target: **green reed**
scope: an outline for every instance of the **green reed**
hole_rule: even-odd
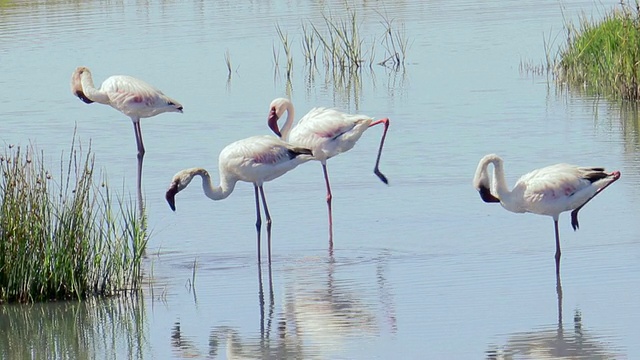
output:
[[[582,16],[578,27],[571,25],[567,25],[567,44],[560,52],[560,59],[555,67],[557,77],[561,82],[578,87],[587,87],[591,91],[625,99],[636,100],[640,98],[639,78],[640,50],[640,6],[637,1],[634,7],[621,2],[621,7],[613,10],[601,21],[597,22]]]
[[[23,148],[10,146],[0,158],[0,172],[2,176],[0,183],[0,302],[24,302],[81,298],[93,295],[111,295],[124,291],[136,289],[140,278],[141,264],[147,241],[147,235],[135,210],[135,200],[114,199],[109,188],[104,180],[95,181],[94,157],[90,149],[83,155],[81,149],[77,151],[74,139],[67,159],[61,156],[59,176],[55,176],[44,166],[44,153],[37,153],[32,145]]]

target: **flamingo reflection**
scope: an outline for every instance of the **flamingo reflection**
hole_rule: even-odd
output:
[[[563,324],[562,307],[562,288],[560,276],[556,275],[557,306],[558,312],[557,327],[553,329],[516,333],[512,335],[505,346],[492,348],[486,354],[488,359],[512,360],[524,357],[534,359],[604,359],[625,358],[627,357],[606,348],[604,342],[598,341],[597,337],[589,334],[583,327],[582,314],[579,310],[575,311],[573,319],[573,331],[565,331]]]

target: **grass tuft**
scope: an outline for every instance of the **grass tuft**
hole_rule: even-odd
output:
[[[60,163],[60,174],[57,180],[44,164],[44,153],[38,153],[32,145],[25,148],[10,146],[0,158],[0,298],[0,302],[28,302],[76,298],[80,299],[93,295],[109,296],[119,292],[137,289],[141,270],[141,262],[148,239],[141,220],[136,216],[135,200],[114,199],[105,180],[95,181],[94,157],[90,148],[83,156],[82,149],[77,150],[74,138],[67,160],[62,155]]]
[[[585,87],[593,92],[630,100],[640,100],[639,76],[640,54],[640,6],[636,0],[635,7],[622,2],[619,7],[607,14],[603,20],[597,22],[584,16],[580,17],[580,26],[576,27],[570,24],[566,26],[567,36],[566,46],[560,50],[559,56],[560,60],[554,62],[554,73],[559,81],[568,85],[581,88]]]

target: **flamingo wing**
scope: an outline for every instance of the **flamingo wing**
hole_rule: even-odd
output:
[[[101,85],[100,91],[106,93],[109,98],[111,106],[134,118],[144,118],[154,116],[160,113],[170,111],[182,111],[182,106],[176,101],[163,94],[163,92],[142,80],[130,76],[122,75],[116,75],[108,78]]]
[[[219,163],[222,171],[235,174],[237,178],[243,181],[256,183],[260,184],[264,182],[272,180],[282,175],[302,163],[312,159],[311,152],[309,149],[293,146],[273,136],[266,135],[251,137],[234,142],[223,149],[220,154]]]
[[[314,151],[314,155],[319,158],[329,158],[343,152],[350,150],[361,136],[373,119],[363,115],[356,115],[348,114],[329,108],[312,108],[298,123],[289,136],[290,142],[299,145],[310,148]]]
[[[514,191],[521,191],[523,200],[527,205],[529,212],[551,215],[576,208],[596,193],[598,187],[593,183],[608,176],[602,168],[588,168],[575,166],[567,164],[557,164],[535,170],[522,176],[514,188]]]

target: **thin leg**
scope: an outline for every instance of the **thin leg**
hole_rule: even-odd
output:
[[[332,196],[329,179],[326,164],[323,163],[322,166],[326,185],[327,191],[326,199],[328,208],[329,228],[329,242],[330,252],[332,252],[333,246],[333,239],[332,216]]]
[[[559,236],[558,224],[558,220],[554,219],[555,234],[556,242],[556,250],[555,254],[556,266],[556,275],[559,275],[559,270],[561,254]]]
[[[268,259],[269,265],[271,262],[271,225],[272,223],[269,211],[267,206],[266,199],[263,188],[263,186],[259,186],[260,194],[262,198],[263,205],[265,213],[266,219],[267,236],[268,240]]]
[[[562,329],[562,305],[563,295],[561,281],[560,276],[558,271],[557,270],[556,277],[556,287],[557,297],[558,319],[558,327]]]
[[[616,171],[612,173],[613,177],[612,181],[606,184],[601,188],[597,190],[595,194],[581,205],[575,209],[571,212],[571,224],[575,232],[579,227],[578,218],[578,214],[579,210],[583,207],[592,199],[601,192],[607,187],[620,178],[620,172]]]
[[[389,125],[389,118],[385,118],[371,123],[369,126],[370,127],[377,125],[381,123],[384,124],[384,131],[381,139],[379,148],[375,165],[374,169],[374,173],[378,176],[383,183],[388,184],[388,180],[385,175],[380,172],[379,168],[379,164],[384,143]]]
[[[137,189],[138,201],[140,216],[143,217],[144,215],[144,209],[142,193],[142,177],[143,159],[145,151],[144,149],[139,121],[134,121],[133,123],[136,140],[138,151],[137,157],[138,161],[137,176]]]
[[[261,262],[261,248],[260,241],[261,237],[260,235],[261,229],[261,225],[262,221],[261,220],[260,205],[258,191],[258,186],[254,185],[255,200],[256,206],[256,214],[257,218],[256,222],[257,238],[257,246],[258,264],[262,263]]]

